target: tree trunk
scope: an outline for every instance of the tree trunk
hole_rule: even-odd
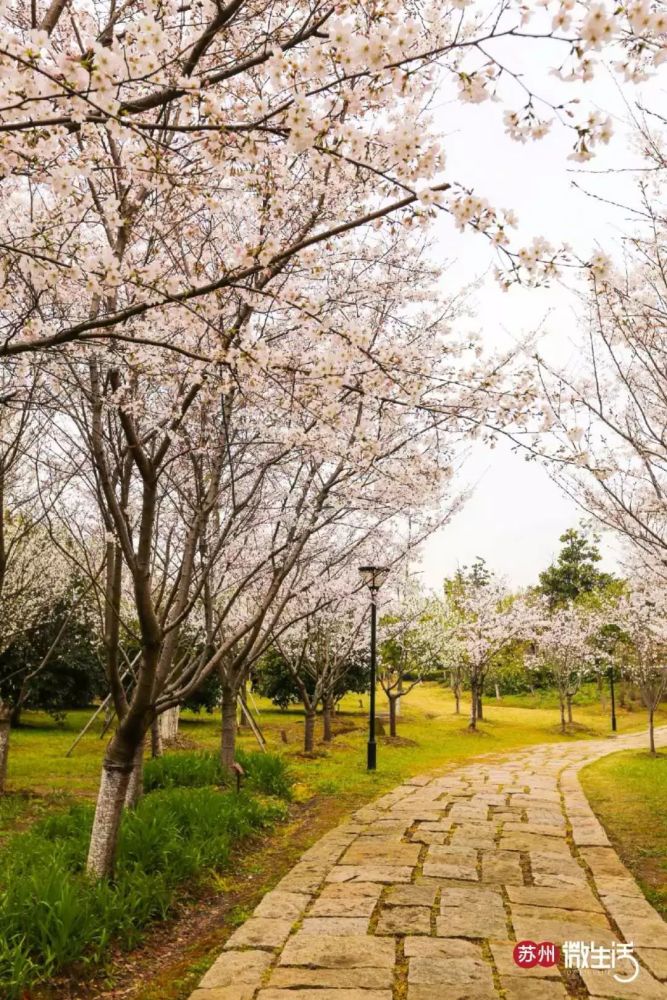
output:
[[[648,711],[649,719],[649,738],[650,752],[652,756],[656,756],[656,752],[654,732],[654,708],[650,707]]]
[[[476,698],[477,703],[476,706],[476,715],[478,720],[483,720],[483,710],[482,693],[481,686],[477,693]]]
[[[159,717],[159,721],[161,737],[163,741],[168,743],[173,742],[177,739],[180,713],[180,706],[175,706],[162,713]]]
[[[155,758],[163,756],[163,745],[160,721],[161,716],[156,716],[151,726],[151,756]]]
[[[567,705],[567,720],[570,725],[573,721],[572,710],[572,695],[566,695]]]
[[[501,696],[499,686],[497,682],[495,684],[495,694],[496,700],[500,700]]]
[[[471,696],[470,719],[468,727],[469,731],[476,731],[477,727],[477,714],[478,702],[477,693],[475,685],[471,685]]]
[[[22,680],[18,695],[15,699],[11,710],[10,721],[11,728],[19,728],[21,721],[22,711],[29,694],[29,683],[25,677]],[[24,655],[24,667],[26,671],[30,669]]]
[[[329,742],[333,739],[332,726],[333,700],[329,698],[325,698],[323,704],[323,738],[324,742]]]
[[[314,736],[316,715],[314,709],[307,708],[305,716],[304,741],[304,752],[311,752],[314,747]]]
[[[115,738],[111,743],[106,755],[103,765],[86,867],[88,874],[101,878],[111,878],[113,874],[118,837],[126,793],[133,768],[133,755],[126,750],[115,753]],[[124,756],[128,757],[125,762],[113,760]]]
[[[566,732],[565,711],[565,706],[563,697],[559,696],[560,717],[561,731],[563,734]]]
[[[0,795],[4,795],[6,782],[9,748],[11,711],[4,708],[0,710]]]
[[[455,702],[455,714],[459,716],[461,709],[460,703],[461,701],[461,689],[459,685],[453,687],[453,691]]]
[[[235,762],[236,736],[237,730],[237,694],[231,685],[222,684],[222,720],[221,743],[221,764],[224,769],[229,770]]]
[[[126,808],[135,808],[142,797],[143,793],[144,757],[144,746],[145,740],[142,740],[134,756],[132,770],[127,785],[124,803]]]
[[[388,696],[389,704],[389,715],[390,737],[396,737],[397,733],[397,708],[398,696],[392,696]]]

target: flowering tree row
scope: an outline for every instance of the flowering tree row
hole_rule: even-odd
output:
[[[484,680],[498,668],[503,651],[518,642],[526,669],[544,671],[558,693],[561,730],[564,734],[572,718],[573,700],[583,681],[611,668],[617,670],[639,688],[648,715],[650,751],[655,754],[654,715],[661,699],[667,691],[667,633],[665,629],[665,592],[659,581],[648,583],[636,580],[624,585],[621,594],[602,594],[589,601],[571,601],[553,606],[547,597],[531,592],[516,596],[492,580],[476,586],[471,584],[448,597],[443,645],[448,648],[447,656],[456,658],[469,684],[471,706],[470,729],[475,730],[479,717]]]

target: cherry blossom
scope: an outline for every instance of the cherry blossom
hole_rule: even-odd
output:
[[[53,2],[43,10],[19,0],[3,8],[3,41],[0,50],[0,165],[2,169],[3,323],[1,350],[8,354],[113,336],[143,343],[147,338],[197,351],[203,326],[213,330],[220,301],[252,286],[269,269],[282,274],[300,264],[309,247],[343,244],[359,226],[429,223],[418,211],[420,187],[451,193],[437,208],[490,238],[512,276],[534,282],[548,280],[554,265],[549,251],[544,274],[534,263],[527,271],[510,245],[501,210],[447,171],[445,142],[435,129],[429,107],[435,90],[455,85],[461,99],[476,102],[490,96],[512,109],[505,122],[512,137],[538,139],[557,121],[572,132],[575,157],[585,158],[610,136],[610,124],[593,113],[578,120],[568,98],[557,106],[527,90],[519,72],[504,61],[502,42],[510,37],[519,46],[547,39],[563,79],[587,80],[607,50],[622,62],[624,73],[639,75],[665,52],[662,11],[639,5],[623,11],[580,3],[521,5],[502,0],[491,19],[483,3],[426,4],[418,20],[397,0],[369,9],[351,0],[332,7],[266,3],[250,13],[234,2],[219,10],[168,4],[152,9]]]
[[[614,610],[613,622],[620,630],[622,639],[616,646],[615,655],[624,674],[639,687],[647,711],[649,727],[649,746],[651,754],[655,755],[654,720],[655,712],[667,688],[667,607],[663,581],[644,577],[644,579],[631,581],[631,591],[619,599]]]
[[[604,619],[589,609],[573,605],[549,609],[546,600],[533,607],[533,614],[537,616],[533,621],[532,651],[528,658],[528,667],[539,667],[546,670],[556,686],[559,698],[561,732],[566,733],[566,722],[572,724],[572,702],[583,681],[593,670],[595,663],[595,650],[592,643]]]
[[[480,712],[484,682],[494,666],[495,660],[508,643],[527,637],[531,634],[532,615],[530,606],[523,599],[513,597],[501,583],[493,579],[488,582],[477,583],[466,581],[452,591],[447,600],[451,632],[458,651],[463,657],[463,668],[469,683],[471,695],[471,710],[469,728],[475,731]]]

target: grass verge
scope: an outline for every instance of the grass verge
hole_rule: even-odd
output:
[[[624,862],[634,875],[650,903],[667,919],[667,751],[651,757],[648,752],[634,750],[609,755],[598,760],[581,771],[579,779],[591,805],[604,827],[613,845]]]

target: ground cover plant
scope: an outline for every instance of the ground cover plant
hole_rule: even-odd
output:
[[[211,751],[197,751],[193,752],[168,753],[146,762],[144,769],[144,790],[148,792],[160,789],[179,787],[201,787],[215,785],[231,787],[236,780],[233,774],[221,764],[220,756]],[[288,800],[291,796],[292,780],[285,760],[277,755],[249,751],[238,748],[235,761],[242,767],[241,783],[263,794],[276,796]]]
[[[136,945],[149,922],[166,917],[185,883],[195,884],[211,872],[224,870],[236,845],[286,816],[285,802],[250,791],[223,790],[207,779],[200,762],[190,754],[182,757],[178,771],[172,767],[169,781],[159,781],[155,767],[152,772],[154,790],[124,814],[120,836],[118,861],[112,882],[92,881],[84,872],[87,845],[93,818],[92,804],[81,802],[36,822],[30,830],[11,837],[0,852],[0,923],[3,932],[0,947],[0,994],[8,1000],[22,996],[25,988],[75,963],[83,967],[102,963],[112,943],[126,949]],[[255,786],[263,784],[289,795],[289,781],[282,760],[268,756],[253,770],[254,753],[244,755]],[[161,775],[169,771],[169,759]]]
[[[582,770],[580,780],[589,801],[602,823],[614,847],[640,884],[644,893],[653,906],[667,919],[667,752],[663,751],[653,757],[644,750],[622,752],[604,757]]]

